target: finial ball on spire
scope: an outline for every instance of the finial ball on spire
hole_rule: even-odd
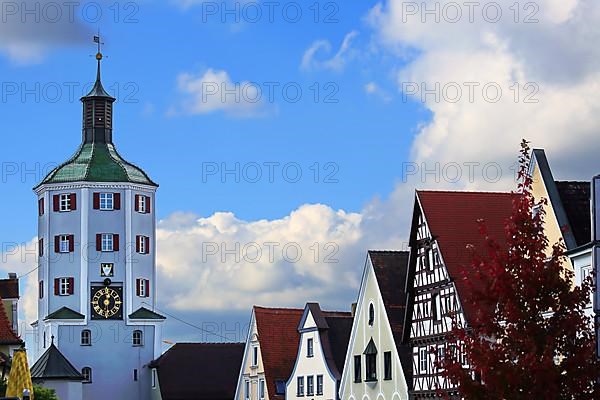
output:
[[[99,61],[102,60],[103,56],[102,53],[98,52],[96,55],[96,59]]]

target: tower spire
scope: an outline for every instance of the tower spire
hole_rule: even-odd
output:
[[[89,93],[80,100],[83,102],[83,139],[84,143],[112,143],[112,120],[113,104],[116,99],[109,94],[104,88],[101,81],[101,62],[103,58],[101,37],[98,32],[98,35],[94,35],[93,39],[97,46],[97,52],[95,57],[97,61],[97,71],[96,80],[93,87]]]

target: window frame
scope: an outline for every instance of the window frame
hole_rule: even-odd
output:
[[[300,397],[304,397],[305,388],[304,385],[304,378],[303,376],[299,376],[298,378],[297,376],[297,396]]]
[[[428,352],[426,348],[419,348],[418,352],[419,370],[420,373],[427,373],[428,361]],[[423,369],[423,365],[425,366]]]
[[[114,199],[114,193],[102,192],[100,193],[99,194],[99,210],[104,211],[113,211],[115,210],[114,205],[115,204]]]
[[[83,367],[81,371],[81,373],[84,378],[85,379],[81,382],[84,384],[91,384],[93,381],[93,375],[92,368],[90,367]]]
[[[391,351],[388,351],[384,352],[384,380],[392,380],[393,373],[392,370],[392,353]]]
[[[139,296],[137,297],[148,297],[148,295],[146,292],[146,284],[147,280],[143,278],[140,278],[138,281],[138,286]]]
[[[315,386],[314,387],[315,381],[314,383],[315,380],[313,375],[310,375],[306,377],[306,395],[309,396],[314,396],[314,392]]]
[[[101,236],[101,252],[114,252],[114,234],[110,233],[102,233]],[[110,244],[110,247],[108,247],[108,244]]]
[[[70,241],[69,236],[71,235],[66,235],[63,234],[59,235],[59,253],[70,253]]]
[[[316,395],[319,396],[323,395],[323,390],[324,386],[323,375],[317,375],[316,384]]]
[[[157,387],[157,372],[156,368],[153,368],[151,371],[151,387],[152,389],[156,389]]]
[[[70,294],[70,278],[66,277],[57,278],[59,279],[59,296],[69,296]]]
[[[132,336],[132,346],[135,347],[143,347],[144,345],[144,335],[142,330],[137,329],[133,331]]]
[[[377,353],[373,354],[365,354],[365,382],[374,382],[378,380],[377,375]]]
[[[360,355],[355,355],[354,358],[354,383],[358,383],[362,382],[362,356]]]
[[[258,346],[253,346],[252,351],[252,363],[251,367],[258,367]]]
[[[143,214],[146,213],[147,213],[147,205],[146,196],[142,195],[138,195],[138,212]]]
[[[312,338],[308,338],[307,341],[307,358],[313,358],[314,356],[314,339]]]
[[[260,378],[262,379],[259,379],[259,384],[258,391],[259,399],[261,400],[265,399],[265,382],[264,378]]]
[[[245,390],[244,396],[245,400],[249,400],[250,398],[250,380],[245,380],[244,383],[244,392]]]
[[[80,345],[88,347],[92,345],[91,334],[91,330],[87,329],[85,329],[81,331],[80,340]]]
[[[71,196],[71,194],[63,193],[59,195],[59,212],[68,212],[72,211]]]
[[[368,317],[368,324],[371,328],[372,327],[374,326],[375,318],[375,310],[373,302],[370,302],[369,306]]]

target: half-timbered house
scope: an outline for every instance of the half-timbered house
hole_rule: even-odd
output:
[[[421,399],[439,396],[441,391],[451,398],[457,395],[457,390],[444,377],[443,372],[435,361],[446,353],[448,331],[452,329],[453,315],[459,322],[468,324],[469,318],[474,312],[466,303],[460,301],[470,294],[462,279],[462,266],[469,267],[474,252],[481,252],[485,243],[479,232],[477,220],[485,220],[489,233],[500,241],[503,237],[504,222],[511,214],[513,195],[509,193],[417,191],[415,200],[410,238],[411,249],[407,282],[408,309],[406,314],[409,319],[405,324],[404,340],[412,346],[413,373],[410,399]],[[452,349],[461,357],[462,349]]]

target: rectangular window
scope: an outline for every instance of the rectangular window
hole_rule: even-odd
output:
[[[149,254],[150,246],[150,238],[146,236],[145,236],[140,235],[136,236],[136,252],[140,254]]]
[[[257,367],[258,365],[258,347],[256,346],[254,347],[253,348],[252,365],[253,367]]]
[[[376,381],[377,379],[377,365],[376,367],[377,362],[376,360],[377,354],[366,354],[365,356],[366,368],[366,376],[365,380],[369,382]]]
[[[151,387],[154,389],[156,389],[157,385],[157,373],[156,369],[152,369],[151,382]]]
[[[59,238],[59,244],[60,242],[59,248],[59,252],[62,253],[69,253],[70,251],[70,242],[69,235],[60,235]]]
[[[91,346],[91,331],[86,329],[81,332],[81,346]]]
[[[439,293],[433,293],[431,299],[431,306],[430,304],[431,310],[431,317],[432,317],[434,321],[438,322],[440,321],[439,302]]]
[[[323,395],[323,375],[318,375],[317,378],[317,395]]]
[[[150,293],[150,281],[146,279],[137,278],[136,283],[136,295],[139,297],[145,297],[145,298],[149,297]]]
[[[40,238],[38,244],[38,249],[39,257],[43,257],[44,255],[44,242],[43,238]]]
[[[246,380],[244,386],[244,398],[247,400],[251,399],[250,398],[250,381]]]
[[[45,203],[44,198],[40,198],[38,202],[38,213],[40,217],[44,215],[45,209]]]
[[[309,357],[309,358],[314,356],[314,342],[312,338],[308,338],[310,339],[307,339],[307,357]]]
[[[443,346],[440,346],[439,348],[438,346],[437,359],[436,361],[439,363],[443,363],[445,358],[445,350]],[[443,368],[439,367],[438,370],[443,370]]]
[[[304,377],[298,377],[297,380],[297,396],[304,396]]]
[[[140,213],[147,213],[148,204],[148,197],[140,195],[136,195],[137,200],[136,205],[136,211]]]
[[[265,398],[265,383],[264,379],[260,379],[259,382],[259,399],[261,399],[261,400]]]
[[[71,294],[71,279],[69,278],[60,278],[59,281],[59,295],[62,296],[67,296]]]
[[[361,382],[362,375],[361,368],[361,356],[359,355],[355,355],[354,358],[354,382],[357,383]]]
[[[100,206],[100,210],[109,211],[114,210],[114,194],[112,193],[100,193],[99,196]]]
[[[391,380],[392,378],[392,354],[389,350],[388,352],[384,352],[384,380]]]
[[[45,282],[41,281],[39,283],[39,298],[42,299],[44,298],[44,283]]]
[[[76,210],[76,194],[72,193],[68,194],[60,194],[58,198],[58,211],[63,212],[67,212]]]
[[[426,348],[420,348],[419,351],[419,368],[421,373],[425,373],[427,372],[428,358],[428,353]]]
[[[101,251],[104,252],[110,252],[114,251],[114,235],[112,234],[101,234]]]
[[[136,381],[137,383],[138,379],[138,371],[139,370],[135,369],[133,371],[133,377],[134,381]]]
[[[314,376],[307,376],[307,396],[313,396],[314,394]]]
[[[143,346],[143,332],[140,330],[135,330],[134,332],[133,330],[132,345],[138,347]]]

